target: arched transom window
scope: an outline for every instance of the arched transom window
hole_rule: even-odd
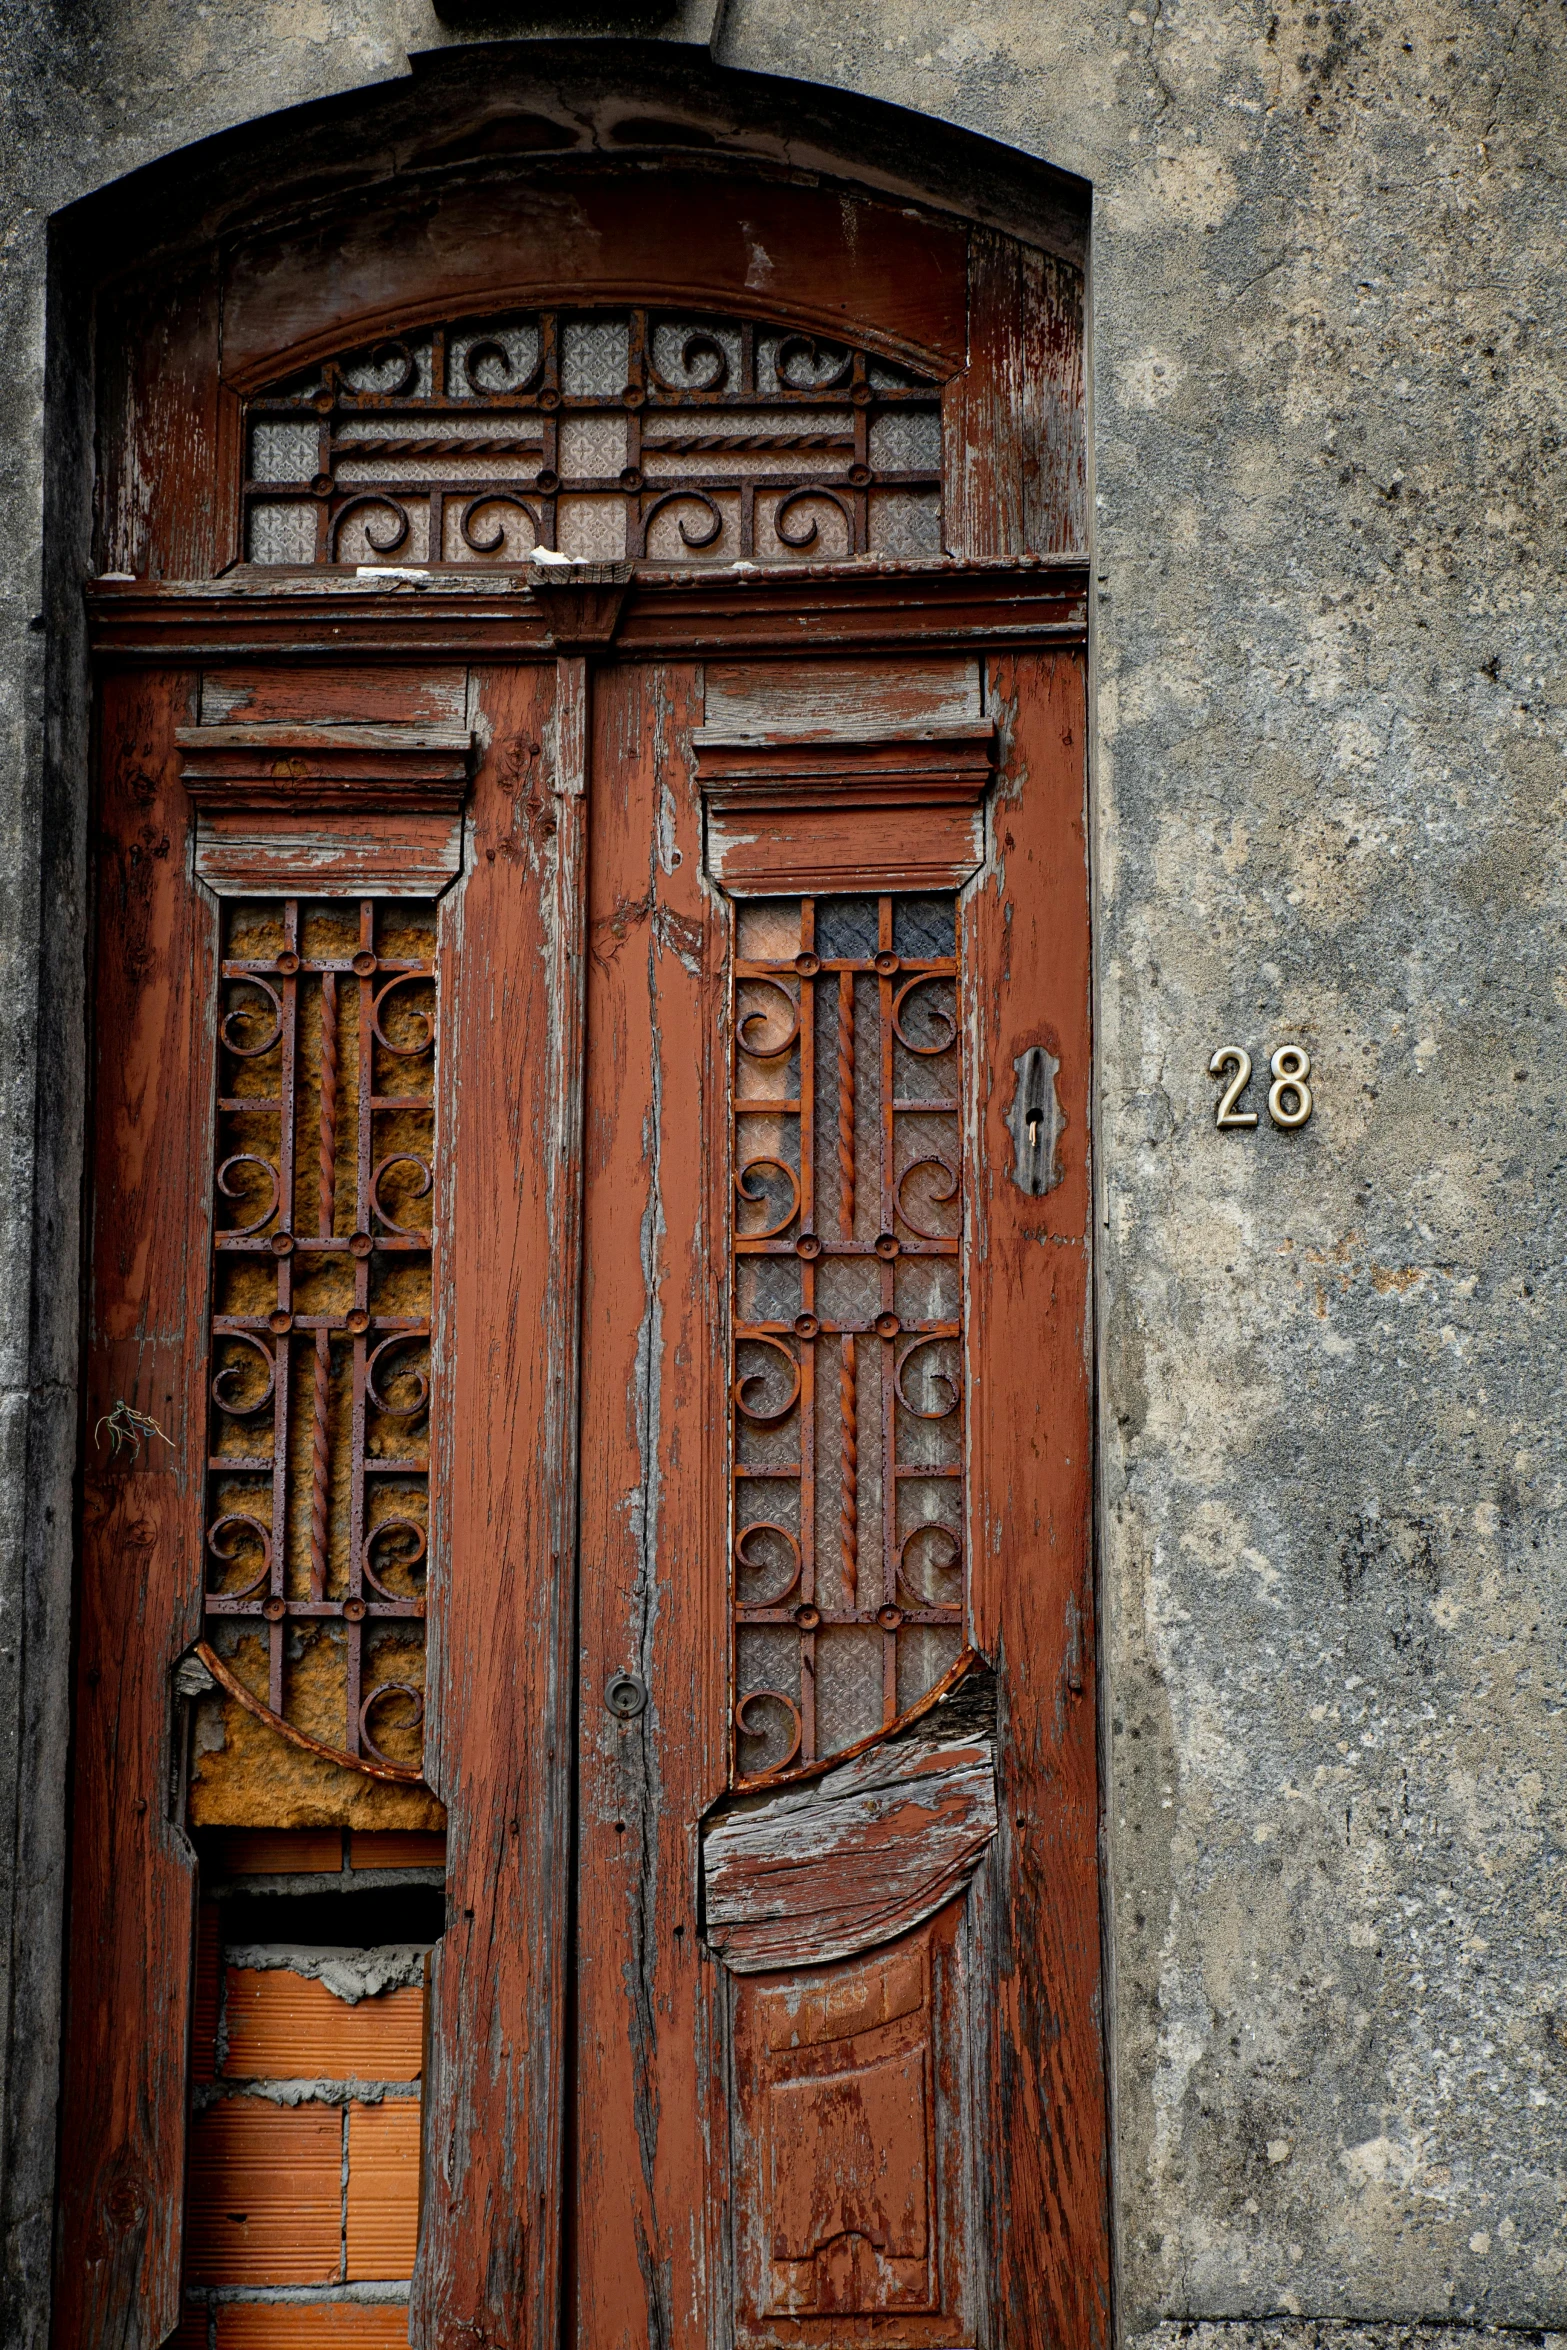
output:
[[[941,552],[940,385],[875,353],[780,325],[619,309],[574,313],[543,311],[432,327],[365,346],[255,394],[246,405],[243,545],[249,562],[271,566],[516,564],[541,548],[584,559],[777,563]]]

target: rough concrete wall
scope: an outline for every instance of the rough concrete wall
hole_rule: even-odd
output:
[[[1564,14],[1558,0],[1287,0],[729,0],[723,61],[865,91],[1009,141],[1092,179],[1097,494],[1097,807],[1107,1821],[1122,2325],[1205,2317],[1283,2350],[1317,2336],[1264,2315],[1567,2325],[1567,1962],[1561,1953],[1563,1742],[1561,1064],[1565,1009],[1560,660]],[[6,2257],[36,2273],[46,2247],[37,2134],[47,2107],[46,1955],[57,1888],[60,1540],[46,1526],[69,1407],[74,1240],[61,1228],[33,1316],[28,1223],[35,1195],[69,1197],[71,1100],[57,1098],[34,1173],[39,831],[57,842],[54,893],[79,887],[80,844],[47,800],[40,649],[44,224],[49,211],[154,155],[278,106],[399,74],[407,49],[449,39],[420,0],[285,0],[219,13],[189,0],[100,0],[96,11],[15,0],[0,18],[5,234],[0,713],[5,745],[4,1452],[0,1801],[19,1786],[16,1726],[30,1707],[33,1843],[17,1943],[34,1970],[10,2016],[9,2147],[28,2146]],[[1318,1110],[1304,1133],[1216,1134],[1208,1055],[1232,1039],[1263,1055],[1288,1038],[1311,1049]]]

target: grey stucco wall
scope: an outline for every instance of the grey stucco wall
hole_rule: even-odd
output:
[[[1290,2350],[1322,2319],[1567,2326],[1567,1955],[1563,1955],[1562,1136],[1564,1014],[1561,362],[1567,19],[1559,0],[1349,0],[1334,8],[1247,0],[729,0],[721,61],[865,92],[1009,141],[1093,182],[1102,1454],[1107,1883],[1121,2325],[1130,2334],[1201,2318]],[[71,542],[43,569],[45,334],[49,215],[143,162],[269,110],[402,74],[409,52],[460,39],[419,0],[103,0],[88,10],[14,0],[1,13],[0,722],[5,778],[0,904],[5,1182],[0,1211],[0,1808],[22,1856],[0,1927],[7,2038],[5,2252],[19,2339],[35,2340],[46,2251],[75,1353],[81,865]],[[1309,1046],[1318,1110],[1303,1134],[1217,1135],[1208,1055],[1228,1041]],[[53,435],[61,476],[82,463],[81,417],[64,396]]]

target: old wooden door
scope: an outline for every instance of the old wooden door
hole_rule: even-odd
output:
[[[628,305],[644,227],[636,191],[600,179],[554,211],[451,196],[441,233],[410,249],[356,221],[379,259],[324,282],[311,235],[223,258],[223,301],[180,313],[190,352],[104,428],[133,438],[210,365],[216,522],[196,562],[187,507],[134,525],[219,576],[186,580],[111,536],[93,609],[101,683],[94,1211],[87,1426],[126,1438],[87,1460],[60,2311],[61,2344],[162,2342],[185,2306],[201,2340],[261,2342],[272,2288],[198,2301],[180,2261],[198,1839],[237,1821],[375,1834],[445,1835],[445,1928],[429,1967],[418,2258],[411,2277],[333,2272],[436,2347],[1098,2344],[1107,2328],[1089,1507],[1089,1062],[1083,564],[1069,550],[1081,525],[1073,273],[1000,238],[855,199],[754,189],[732,251],[695,188],[684,308]],[[509,291],[492,316],[440,305],[456,247]]]
[[[597,686],[590,761],[574,2155],[571,2215],[573,2338],[597,2345],[709,2339],[749,2344],[1093,2339],[1102,2182],[1085,1529],[1089,1485],[1083,1282],[1086,948],[1081,820],[1082,675],[1073,654],[988,657],[918,643],[895,656],[615,666]]]

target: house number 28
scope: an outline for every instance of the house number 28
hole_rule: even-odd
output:
[[[1312,1115],[1313,1095],[1308,1081],[1312,1065],[1307,1051],[1298,1045],[1283,1045],[1273,1053],[1269,1066],[1273,1081],[1267,1095],[1267,1109],[1273,1124],[1290,1131],[1302,1127]],[[1251,1080],[1254,1068],[1249,1052],[1234,1044],[1222,1046],[1213,1054],[1208,1071],[1214,1077],[1233,1071],[1217,1106],[1215,1124],[1220,1130],[1257,1127],[1259,1113],[1237,1107]]]

